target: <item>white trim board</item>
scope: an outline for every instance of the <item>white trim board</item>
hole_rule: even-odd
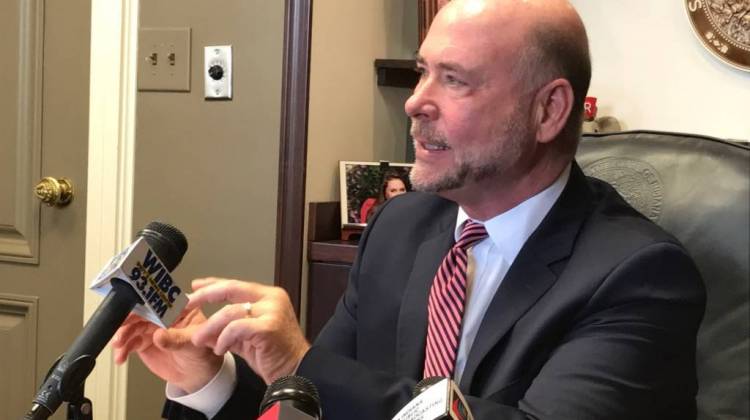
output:
[[[100,303],[101,298],[88,290],[89,283],[111,256],[130,242],[132,222],[132,196],[136,91],[136,55],[138,28],[138,0],[92,0],[91,21],[91,50],[88,161],[88,188],[86,234],[86,254],[84,288],[84,321],[88,319]],[[96,367],[86,382],[86,395],[92,400],[95,416],[115,420],[126,420],[127,365],[116,366],[113,361],[111,349],[109,345],[98,357]]]

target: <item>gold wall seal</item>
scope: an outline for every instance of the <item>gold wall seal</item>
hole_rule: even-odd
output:
[[[706,48],[717,57],[733,67],[746,71],[750,71],[750,0],[685,0],[687,12],[693,28],[696,34]]]

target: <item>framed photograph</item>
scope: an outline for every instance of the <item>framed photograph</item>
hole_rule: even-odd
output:
[[[362,162],[340,161],[341,222],[343,227],[365,226],[368,220],[386,200],[412,190],[409,178],[409,173],[413,164],[382,162]]]

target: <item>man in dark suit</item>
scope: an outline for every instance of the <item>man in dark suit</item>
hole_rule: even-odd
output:
[[[584,177],[574,160],[590,73],[586,33],[576,12],[563,0],[453,0],[437,15],[417,57],[420,81],[405,107],[413,123],[416,163],[411,175],[414,187],[420,191],[389,200],[372,220],[362,239],[348,287],[333,316],[312,347],[304,340],[286,294],[281,289],[233,280],[209,279],[194,281],[191,309],[208,302],[232,302],[206,320],[195,308],[178,329],[158,330],[132,318],[114,341],[118,362],[135,350],[154,372],[169,382],[167,396],[180,404],[168,404],[168,418],[195,417],[235,418],[253,416],[266,383],[291,372],[311,379],[319,389],[326,419],[387,420],[409,401],[412,386],[423,377],[438,374],[456,379],[476,419],[598,419],[695,418],[695,338],[705,304],[704,289],[694,264],[676,240],[637,213],[607,184]]]

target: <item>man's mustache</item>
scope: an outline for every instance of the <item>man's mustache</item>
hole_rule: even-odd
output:
[[[445,147],[450,147],[445,134],[439,131],[431,124],[422,122],[418,121],[412,121],[412,125],[410,129],[410,134],[414,140],[415,139],[419,138],[419,140],[428,144]]]

